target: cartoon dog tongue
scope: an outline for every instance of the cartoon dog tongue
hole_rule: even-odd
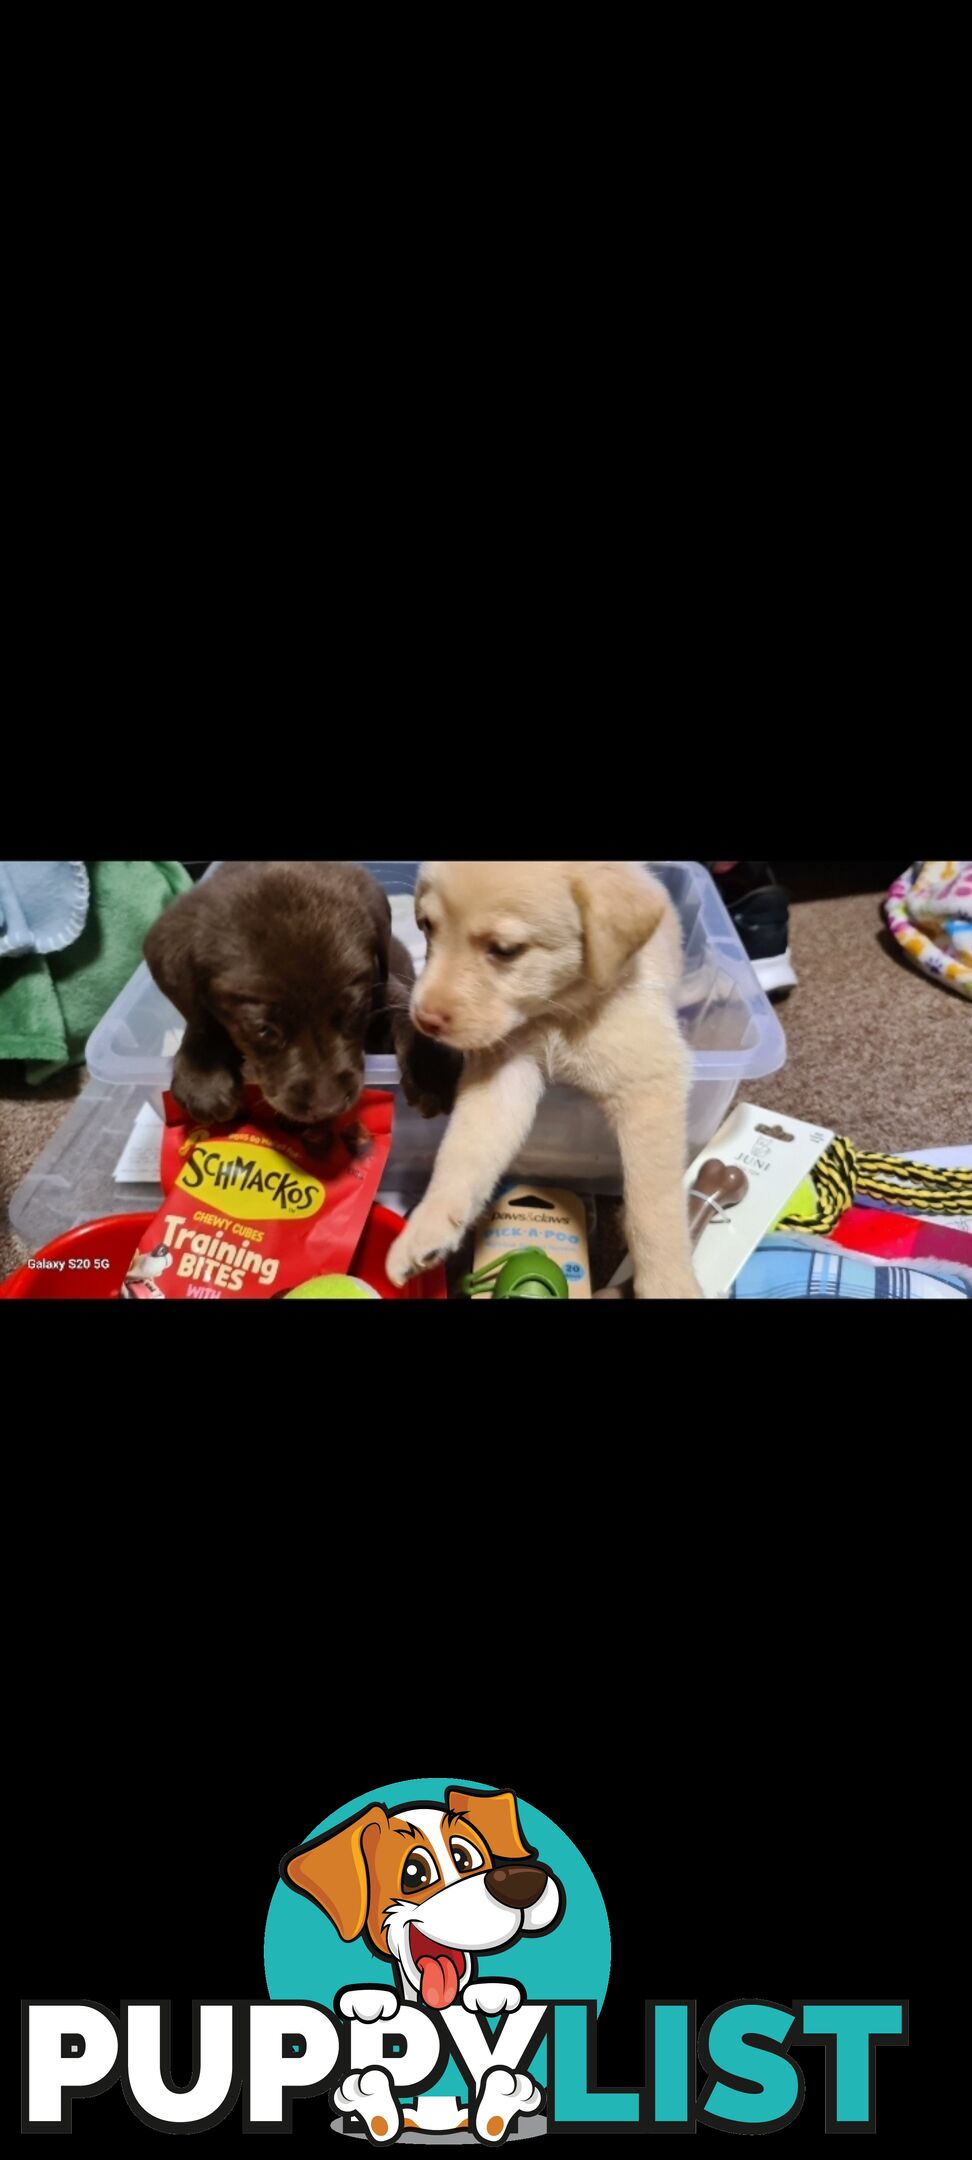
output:
[[[455,1963],[449,1955],[435,1956],[427,1955],[418,1958],[418,1969],[421,1975],[421,1994],[423,2002],[432,2010],[442,2010],[452,2005],[458,1992],[459,1974]]]

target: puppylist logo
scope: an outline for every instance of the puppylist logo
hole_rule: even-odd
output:
[[[289,2132],[294,2099],[329,2101],[335,2131],[367,2147],[432,2142],[445,2148],[578,2133],[685,2135],[704,2127],[751,2134],[785,2129],[805,2106],[805,2080],[795,2048],[821,2045],[826,2051],[825,2131],[856,2133],[876,2130],[879,2049],[909,2043],[907,2001],[803,1998],[786,2005],[755,1998],[732,2000],[698,2024],[693,2000],[649,1998],[639,2081],[624,2089],[598,2087],[597,2024],[611,1973],[610,1931],[602,1896],[587,1860],[553,1820],[508,1791],[420,1780],[366,1794],[329,1817],[284,1856],[265,1931],[266,2000],[193,2003],[192,2077],[185,2088],[172,2086],[169,2004],[122,2001],[118,2017],[92,2001],[23,2003],[23,2131],[70,2133],[75,2101],[96,2101],[117,2079],[137,2120],[154,2131],[193,2132],[217,2126],[242,2099],[242,2131]]]

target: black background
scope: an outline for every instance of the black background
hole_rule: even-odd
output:
[[[328,1363],[318,1336],[232,1326],[198,1340],[187,1325],[150,1340],[114,1309],[23,1307],[17,1369],[30,1387],[17,1458],[29,1501],[10,1521],[10,1558],[24,1570],[22,1645],[10,1705],[21,1843],[18,1995],[171,2000],[175,2080],[188,2079],[192,1998],[263,1997],[262,1933],[280,1856],[343,1800],[431,1767],[516,1790],[559,1822],[589,1859],[605,1896],[614,1942],[611,1986],[599,2027],[599,2081],[634,2086],[643,2080],[643,2004],[649,1996],[695,1997],[699,2016],[736,1997],[909,1996],[923,1763],[914,1728],[921,1680],[908,1591],[927,1498],[923,1460],[898,1448],[916,1357],[901,1364],[894,1307],[839,1308],[809,1328],[803,1308],[717,1307],[647,1310],[596,1308],[613,1323],[539,1350],[510,1309],[494,1321],[491,1354],[452,1327],[394,1332],[378,1365],[365,1324]],[[784,830],[810,861],[823,833],[799,730],[772,734],[773,805],[752,794],[759,731],[712,786],[703,760],[691,798],[676,784],[685,750],[677,728],[623,731],[630,825],[603,840],[616,856],[639,855],[651,830],[697,860],[746,841],[746,822],[724,795],[742,795],[754,845]],[[395,856],[409,832],[420,856],[452,844],[452,769],[433,730],[407,804],[407,774],[383,785],[380,746],[353,797],[359,828],[327,816],[326,768],[302,794],[286,772],[287,853]],[[128,768],[120,765],[112,830],[89,854],[215,845],[220,858],[267,847],[266,778],[245,786],[225,744],[202,792],[171,746],[160,767],[158,838],[132,838]],[[543,805],[541,846],[589,847],[590,807],[579,772],[602,801],[600,765],[572,755],[536,785],[492,707],[486,734],[495,784],[463,802],[463,838],[472,855],[497,852],[498,804]],[[879,2050],[877,2122],[882,2143],[911,2141],[912,2051]],[[117,2088],[73,2111],[80,2140],[148,2139]],[[792,2144],[824,2136],[824,2055],[817,2047],[796,2050],[808,2087],[802,2116],[781,2135]],[[827,803],[826,843],[845,846],[861,819],[847,791]],[[322,2137],[326,2103],[295,2106],[293,2137]],[[916,1309],[939,1393],[945,1370],[929,1312]],[[206,2139],[239,2137],[240,2108]],[[438,790],[450,815],[433,828],[428,799]],[[683,834],[654,805],[680,803]]]
[[[324,1419],[319,1444],[291,1443],[286,1403],[294,1372],[277,1375],[278,1427],[254,1453],[241,1408],[238,1445],[192,1391],[198,1428],[221,1446],[182,1451],[161,1478],[149,1450],[94,1471],[36,1543],[37,1602],[56,1610],[43,1687],[26,1666],[17,1717],[24,1744],[25,1911],[20,1996],[172,1999],[175,2081],[188,2079],[191,1998],[263,1998],[262,1933],[280,1856],[330,1811],[375,1785],[433,1769],[515,1790],[555,1818],[590,1860],[606,1899],[614,1945],[611,1985],[599,2027],[600,2083],[642,2084],[645,1998],[695,1996],[700,2019],[734,1997],[909,1995],[911,1951],[908,1709],[904,1665],[876,1621],[884,1593],[860,1546],[881,1543],[876,1489],[849,1500],[856,1530],[844,1540],[831,1523],[836,1458],[806,1475],[751,1439],[717,1470],[688,1448],[683,1469],[667,1476],[651,1447],[586,1466],[566,1452],[540,1469],[490,1445],[390,1433],[343,1486]],[[879,2050],[877,2127],[883,2140],[910,2134],[911,2051]],[[117,2089],[74,2107],[75,2137],[146,2137]],[[807,2101],[787,2140],[824,2135],[823,2050],[800,2047]],[[294,2137],[321,2136],[328,2107],[318,2100],[294,2107]],[[240,2107],[207,2137],[239,2137]]]

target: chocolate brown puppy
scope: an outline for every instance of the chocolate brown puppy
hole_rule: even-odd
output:
[[[173,1091],[190,1115],[208,1123],[224,1122],[239,1113],[247,1084],[257,1086],[277,1114],[305,1126],[323,1124],[351,1109],[363,1089],[365,1055],[394,1051],[401,1065],[406,1098],[429,1117],[451,1110],[463,1060],[417,1034],[409,1013],[415,971],[406,949],[392,936],[390,902],[375,880],[359,866],[345,861],[225,862],[211,877],[168,907],[149,933],[144,950],[153,978],[188,1023],[173,1074]]]

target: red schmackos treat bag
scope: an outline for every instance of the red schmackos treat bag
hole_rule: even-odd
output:
[[[282,1127],[257,1094],[237,1123],[209,1128],[190,1123],[175,1099],[168,1095],[160,1177],[167,1197],[164,1208],[143,1239],[122,1290],[123,1298],[147,1300],[274,1298],[320,1275],[347,1274],[374,1203],[391,1147],[394,1096],[369,1089],[352,1112],[335,1122],[326,1150],[316,1154],[303,1135]]]

